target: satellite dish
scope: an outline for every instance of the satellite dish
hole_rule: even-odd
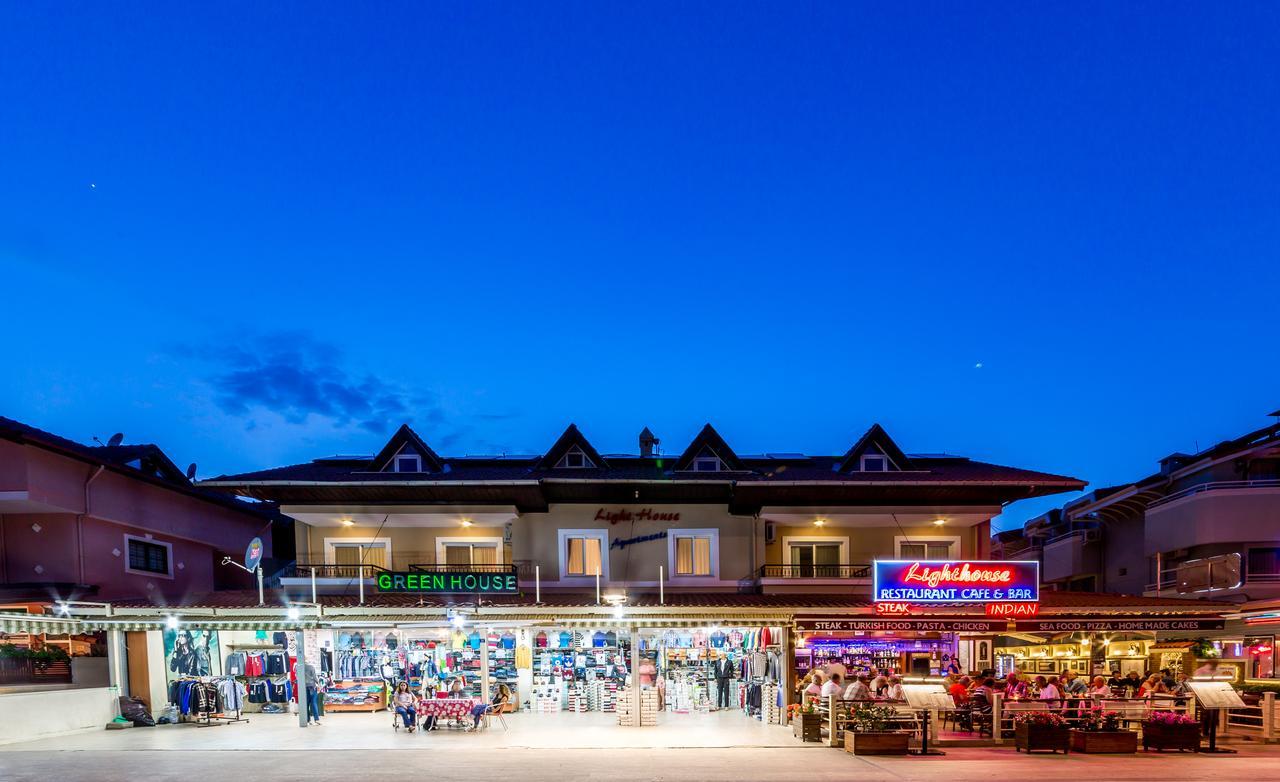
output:
[[[251,571],[255,570],[261,562],[264,551],[262,541],[258,536],[251,540],[246,549],[244,565],[245,569]]]
[[[119,446],[123,441],[124,437],[123,433],[117,433],[112,435],[107,444],[108,447],[112,447]]]
[[[188,467],[186,471],[186,476],[188,480],[194,480],[196,475],[197,469],[197,463],[191,463]]]

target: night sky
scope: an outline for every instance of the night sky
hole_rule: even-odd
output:
[[[631,451],[646,424],[676,453],[710,420],[738,452],[840,453],[878,420],[907,452],[945,452],[1079,477],[1099,486],[1143,477],[1170,451],[1190,451],[1264,425],[1280,401],[1275,292],[1280,266],[1280,5],[1273,3],[680,3],[211,3],[7,3],[0,26],[0,275],[5,315],[0,413],[84,442],[122,430],[128,442],[154,442],[204,477],[377,449],[406,420],[444,455],[543,452],[572,420],[602,452]],[[1000,523],[1017,524],[1065,498],[1014,505]]]

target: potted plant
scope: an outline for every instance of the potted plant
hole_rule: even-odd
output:
[[[896,730],[898,714],[894,708],[887,706],[863,705],[852,710],[845,734],[845,748],[847,752],[857,755],[904,755],[908,753],[909,732]]]
[[[1059,713],[1048,711],[1033,711],[1020,714],[1015,718],[1015,750],[1031,752],[1041,750],[1068,753],[1070,737],[1066,721]]]
[[[790,704],[787,709],[789,721],[793,728],[794,735],[803,741],[810,741],[817,742],[821,740],[821,718],[812,699],[807,699],[804,704]]]
[[[1194,752],[1199,750],[1201,734],[1199,722],[1189,715],[1181,712],[1160,711],[1152,713],[1142,724],[1142,740],[1144,751],[1154,748],[1160,751],[1171,749]]]
[[[1114,711],[1099,711],[1093,712],[1084,719],[1080,728],[1070,730],[1070,750],[1089,754],[1110,753],[1135,753],[1137,746],[1137,732],[1123,729],[1121,713]]]

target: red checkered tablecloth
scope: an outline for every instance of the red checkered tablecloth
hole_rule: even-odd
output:
[[[473,708],[481,703],[480,699],[464,698],[451,698],[449,699],[425,699],[419,702],[418,714],[422,716],[434,716],[438,718],[458,718],[470,716]]]

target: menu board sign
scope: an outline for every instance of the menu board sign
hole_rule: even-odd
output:
[[[1187,684],[1201,705],[1206,708],[1244,708],[1245,705],[1238,692],[1232,688],[1229,682],[1223,681],[1191,681]]]
[[[1009,623],[1003,620],[954,618],[934,619],[860,618],[836,618],[796,617],[795,622],[796,629],[801,632],[824,632],[835,633],[858,632],[957,632],[990,633],[1005,632]]]
[[[955,709],[955,703],[951,696],[941,684],[904,684],[902,687],[904,696],[909,706],[916,709],[929,709],[947,711]]]
[[[1095,632],[1133,632],[1222,630],[1225,622],[1220,619],[1169,619],[1154,617],[1132,617],[1115,619],[1061,619],[1017,620],[1015,624],[1018,631],[1050,633]]]

